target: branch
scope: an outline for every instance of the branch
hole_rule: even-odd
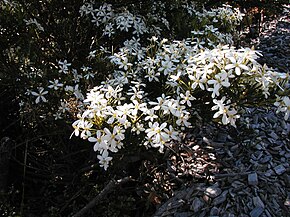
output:
[[[77,213],[72,217],[80,217],[82,216],[88,211],[98,204],[106,195],[110,193],[117,187],[122,184],[127,182],[131,180],[131,178],[127,177],[126,177],[122,179],[115,181],[117,180],[111,180],[99,194],[84,207]]]

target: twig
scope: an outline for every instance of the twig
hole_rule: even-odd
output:
[[[24,158],[23,173],[22,188],[22,195],[21,199],[20,212],[22,215],[24,208],[24,203],[25,191],[25,187],[26,171],[27,160],[28,150],[28,141],[26,138],[25,153]]]
[[[84,216],[84,214],[98,204],[105,196],[111,192],[117,187],[120,185],[129,181],[132,180],[130,177],[126,177],[117,181],[115,180],[111,180],[99,194],[84,207],[77,213],[74,215],[72,216],[75,217],[79,217]]]

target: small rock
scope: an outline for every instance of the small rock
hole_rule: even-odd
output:
[[[262,150],[263,149],[262,145],[258,144],[254,147],[258,150]]]
[[[195,198],[192,203],[190,209],[191,210],[195,212],[195,213],[199,212],[202,207],[204,206],[204,202],[198,198]]]
[[[213,207],[210,211],[210,216],[218,216],[220,211],[217,207]]]
[[[177,212],[179,213],[175,213],[174,216],[175,217],[189,217],[193,216],[193,213],[189,212]]]
[[[266,156],[262,158],[261,158],[259,162],[263,164],[269,162],[271,159],[272,161],[272,156],[268,155]]]
[[[240,188],[244,186],[244,183],[241,182],[237,180],[236,180],[232,182],[231,186],[235,188]]]
[[[271,169],[269,169],[269,171],[268,169],[264,175],[267,177],[269,177],[273,175],[274,173],[275,172]]]
[[[255,208],[250,212],[250,216],[253,217],[258,217],[263,213],[264,209],[261,207],[257,207]]]
[[[277,175],[279,175],[283,174],[286,170],[284,166],[283,165],[279,165],[274,168],[274,169]]]
[[[266,208],[265,207],[265,206],[263,202],[258,195],[257,197],[253,197],[253,202],[256,207]]]
[[[271,122],[273,124],[277,123],[278,119],[275,115],[268,115],[267,117],[270,123]]]
[[[284,174],[286,175],[282,175],[285,177],[283,177],[285,182],[287,186],[290,186],[290,175]]]
[[[222,143],[226,142],[228,135],[229,134],[223,133],[218,133],[216,141],[217,139],[218,142],[222,142]]]
[[[214,205],[218,205],[224,202],[225,200],[226,202],[228,191],[224,191],[222,194],[214,199],[213,202]]]
[[[211,186],[207,188],[206,187],[205,194],[212,198],[214,198],[220,195],[222,191],[220,188],[213,186]]]
[[[270,135],[273,139],[278,140],[279,138],[277,134],[273,131],[270,133]]]
[[[282,156],[284,156],[286,152],[284,150],[280,150],[282,151],[279,151],[279,155]]]
[[[258,180],[257,173],[251,173],[253,174],[249,174],[248,177],[248,181],[249,185],[254,185],[252,186],[258,185]]]

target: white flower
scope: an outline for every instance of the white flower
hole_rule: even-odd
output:
[[[113,134],[115,135],[114,137],[115,139],[120,141],[125,139],[125,134],[124,136],[125,130],[118,126],[114,126],[113,130]]]
[[[118,110],[115,110],[111,107],[107,107],[105,114],[109,116],[110,116],[107,121],[108,124],[113,124],[115,120],[118,120],[121,116],[122,114],[123,113]]]
[[[287,120],[288,120],[288,119],[290,115],[290,98],[288,96],[284,96],[286,97],[283,97],[283,108],[280,110],[286,113],[285,114],[284,119]]]
[[[112,98],[110,97],[114,97],[115,99],[115,94],[116,94],[115,90],[112,86],[108,85],[106,88],[102,88],[102,90],[106,92],[105,95],[106,99],[108,99],[108,100]]]
[[[104,96],[104,94],[99,91],[92,89],[94,90],[91,90],[88,94],[87,92],[87,96],[85,100],[84,99],[84,103],[91,103],[91,106],[94,107],[96,105],[107,105],[107,101]]]
[[[134,109],[134,105],[132,103],[128,104],[126,103],[123,105],[117,106],[118,111],[119,109],[120,115],[121,117],[125,119],[132,114],[132,110]]]
[[[143,113],[147,113],[148,109],[147,108],[147,104],[145,103],[139,103],[139,101],[135,100],[131,101],[133,102],[134,108],[131,113],[132,113],[133,117],[133,118],[137,118],[138,111],[142,111]]]
[[[142,99],[144,94],[144,91],[138,89],[134,86],[132,87],[131,88],[127,94],[127,95],[131,96],[130,100],[132,101],[136,99]]]
[[[110,162],[112,159],[113,158],[108,156],[108,151],[106,150],[101,154],[103,155],[97,155],[97,157],[99,160],[99,162],[100,166],[104,168],[104,170],[107,170],[108,167]]]
[[[221,115],[223,115],[223,119],[224,117],[226,118],[226,114],[228,110],[228,107],[230,106],[225,106],[225,103],[226,97],[222,97],[222,99],[221,100],[213,99],[213,101],[216,105],[212,107],[212,110],[218,110],[213,116],[213,118],[216,118],[220,116]],[[224,123],[224,120],[223,122],[224,124],[228,124],[227,123]],[[225,122],[227,122],[226,120],[225,120]]]
[[[150,109],[147,111],[147,115],[144,120],[146,121],[150,120],[151,122],[155,121],[153,120],[158,118],[158,117],[154,112],[154,110],[152,109]]]
[[[188,76],[191,81],[193,81],[192,85],[191,83],[191,87],[194,91],[198,85],[201,88],[199,89],[205,90],[205,88],[204,84],[205,84],[207,80],[205,75],[207,74],[203,74],[199,71],[197,71],[195,75],[190,75]]]
[[[134,19],[132,14],[128,12],[127,13],[123,13],[123,14],[117,17],[116,18],[117,29],[121,29],[120,30],[128,32],[128,30],[131,26],[132,28],[133,21]]]
[[[61,101],[61,103],[58,109],[59,109],[60,112],[65,113],[65,112],[70,110],[68,106],[68,103],[66,102]]]
[[[58,90],[58,88],[63,86],[63,84],[58,82],[60,81],[58,79],[54,79],[54,81],[50,81],[48,82],[52,84],[47,87],[52,89],[53,87],[54,90]]]
[[[39,87],[38,90],[39,92],[38,93],[33,91],[32,90],[31,94],[37,97],[35,101],[36,103],[37,104],[42,101],[45,102],[47,102],[46,98],[43,96],[45,95],[49,92],[48,91],[44,91],[44,88],[43,87]]]
[[[171,100],[169,101],[168,102],[168,107],[172,115],[177,116],[175,117],[179,117],[183,114],[186,107],[184,105],[180,105],[178,101],[179,100]]]
[[[199,39],[200,38],[195,38],[194,42],[193,40],[192,43],[194,45],[194,49],[203,49],[205,44],[205,42],[204,41]]]
[[[81,132],[81,127],[83,121],[84,121],[79,115],[77,116],[81,119],[74,121],[74,124],[73,122],[72,126],[74,129],[73,133],[71,134],[71,138],[74,133],[75,136],[79,136],[80,130]]]
[[[165,94],[162,94],[160,98],[159,96],[157,99],[157,102],[150,101],[149,104],[154,106],[153,109],[154,110],[159,110],[159,109],[164,107],[165,105],[166,107],[166,103],[165,103],[168,97],[165,96]]]
[[[82,130],[80,137],[84,139],[86,139],[91,136],[91,129],[93,126],[93,124],[92,123],[87,121],[83,121],[83,123],[82,121],[80,127]]]
[[[168,130],[167,127],[164,131],[170,136],[170,138],[175,140],[180,141],[180,137],[179,136],[178,137],[179,133],[178,131],[174,131],[176,130],[171,126],[173,125],[170,125]]]
[[[169,57],[170,56],[166,55],[165,56],[164,60],[161,61],[161,67],[157,70],[159,71],[163,71],[164,75],[167,75],[172,72],[176,69],[173,63]]]
[[[106,141],[104,140],[104,136],[100,130],[99,129],[96,133],[96,137],[90,137],[89,136],[88,141],[95,143],[94,146],[94,151],[97,151],[101,153],[101,154],[106,150],[108,149]]]
[[[149,122],[149,128],[144,131],[147,133],[148,138],[151,138],[158,133],[159,133],[161,128],[159,127],[159,123],[157,122],[151,123],[153,122]],[[167,123],[163,123],[162,128],[163,130],[166,127]]]
[[[57,112],[54,114],[52,115],[56,118],[54,119],[57,120],[64,118],[62,116],[62,114],[63,113]]]
[[[97,57],[96,56],[96,50],[92,50],[94,51],[90,51],[89,54],[87,58],[90,59]]]
[[[220,95],[219,91],[222,86],[227,87],[231,86],[230,85],[228,77],[228,73],[227,73],[224,71],[220,73],[215,75],[215,79],[210,80],[206,83],[215,85],[212,87],[214,88],[209,88],[206,90],[214,92],[212,94],[212,98],[215,98],[215,96],[219,96]]]
[[[189,115],[183,113],[182,112],[180,116],[179,116],[177,121],[176,122],[177,125],[180,126],[184,126],[188,128],[192,125],[191,124],[189,121],[188,123]]]
[[[75,85],[74,90],[73,92],[76,98],[79,99],[83,100],[84,98],[83,93],[82,95],[80,88],[79,90],[79,85],[77,85],[79,84]]]
[[[105,136],[104,134],[104,139],[106,142],[108,146],[108,149],[113,152],[117,152],[118,151],[117,146],[117,140],[115,132],[112,133],[108,128],[104,128]]]
[[[91,67],[83,66],[81,68],[83,72],[87,72],[91,70],[92,68]]]
[[[79,74],[78,73],[76,69],[72,69],[72,73],[74,77],[74,79],[73,79],[75,83],[79,83],[80,79],[84,77],[83,76]]]
[[[68,67],[71,66],[71,63],[68,63],[67,60],[63,60],[65,61],[60,61],[58,62],[60,70],[58,71],[65,74],[68,74]]]
[[[167,123],[162,123],[159,127],[159,123],[158,122],[154,122],[152,125],[152,122],[149,122],[149,128],[145,130],[145,132],[147,135],[147,137],[152,139],[151,147],[159,148],[159,151],[162,152],[164,147],[164,144],[170,140],[170,136],[167,134],[165,130],[166,130]]]
[[[83,77],[87,80],[91,79],[89,78],[94,78],[95,74],[94,72],[87,72]]]
[[[131,131],[133,132],[137,132],[136,133],[138,136],[141,132],[145,131],[144,125],[140,123],[137,122],[134,126],[133,126]]]
[[[213,25],[207,26],[209,25],[205,25],[205,30],[210,32],[214,33],[218,31],[218,28],[214,28],[214,26]]]
[[[132,124],[130,124],[132,123],[127,120],[126,120],[122,122],[120,121],[121,124],[123,124],[124,129],[129,129],[127,128],[131,127]]]
[[[277,112],[277,113],[281,111],[286,113],[285,114],[284,119],[287,120],[288,120],[288,119],[290,115],[290,98],[288,96],[284,96],[283,98],[282,96],[282,100],[280,96],[278,99],[280,100],[276,102],[275,103],[274,105],[278,107]]]
[[[245,70],[246,71],[250,70],[248,69],[250,68],[243,63],[243,59],[242,58],[234,57],[229,57],[229,61],[230,59],[231,63],[227,64],[225,67],[226,70],[233,69],[235,69],[235,73],[238,75],[241,75],[241,69]]]
[[[81,15],[81,16],[89,14],[93,14],[93,5],[90,3],[84,3],[86,4],[82,5],[79,11],[79,12]]]
[[[115,34],[114,28],[112,23],[108,23],[105,27],[103,34],[104,35],[108,35],[108,37],[110,37],[114,34]]]
[[[182,94],[181,92],[180,96],[182,99],[180,102],[180,104],[186,104],[190,107],[191,107],[191,103],[190,101],[197,99],[193,97],[190,93],[191,92],[187,90],[184,96],[183,92]]]
[[[235,123],[237,118],[240,118],[240,115],[237,115],[237,111],[234,109],[232,109],[227,112],[228,118],[227,116],[228,120],[228,124],[229,122],[232,126],[236,127],[236,124]]]
[[[214,114],[213,118],[216,118],[222,115],[222,123],[225,125],[229,123],[233,126],[236,127],[235,123],[237,118],[241,117],[238,114],[237,116],[237,112],[233,107],[231,110],[229,105],[226,105],[225,106],[225,102],[226,98],[224,97],[220,100],[218,100],[214,99],[213,101],[216,105],[212,107],[212,110],[219,110]],[[228,100],[227,103],[229,104],[230,102],[230,100]]]

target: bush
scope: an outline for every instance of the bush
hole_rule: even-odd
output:
[[[289,119],[288,74],[277,72],[265,65],[260,65],[257,60],[260,53],[250,48],[238,48],[234,47],[239,35],[237,30],[244,15],[239,10],[228,5],[219,5],[206,1],[206,7],[199,1],[141,1],[133,3],[129,1],[103,1],[89,2],[52,0],[43,2],[32,1],[4,1],[0,3],[0,40],[3,45],[1,52],[1,65],[4,70],[0,74],[1,88],[7,97],[13,89],[13,95],[10,106],[5,102],[6,107],[13,107],[13,115],[17,116],[21,135],[17,138],[22,145],[31,141],[26,149],[20,146],[20,153],[23,157],[29,153],[49,167],[48,187],[59,188],[51,184],[66,175],[59,175],[58,170],[64,171],[63,174],[71,174],[70,168],[78,169],[96,160],[88,143],[73,138],[67,142],[70,134],[77,136],[92,143],[101,167],[107,170],[113,158],[123,158],[116,153],[125,146],[124,152],[154,148],[161,152],[170,144],[180,140],[180,134],[186,130],[195,127],[197,121],[213,121],[239,128],[239,118],[247,107],[264,106],[278,106],[277,112],[285,112],[284,118]],[[82,176],[78,182],[85,185],[89,178]],[[43,168],[43,165],[28,159],[36,168]],[[6,119],[0,124],[2,128],[12,122]],[[69,200],[69,189],[63,197]],[[38,150],[47,150],[41,157]],[[69,164],[69,168],[56,166]],[[53,212],[57,209],[51,205]]]

